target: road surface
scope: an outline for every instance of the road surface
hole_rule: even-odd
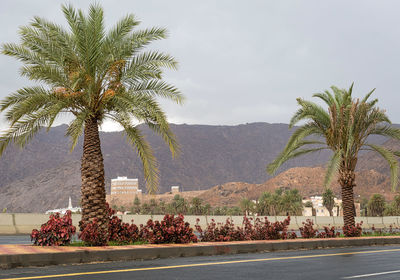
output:
[[[0,235],[0,245],[9,244],[32,244],[31,240],[29,235]]]
[[[342,248],[301,251],[288,251],[265,253],[193,257],[124,262],[115,262],[79,265],[53,266],[38,268],[21,268],[5,270],[0,270],[0,279],[58,279],[62,280],[83,279],[105,279],[110,280],[115,279],[119,280],[130,279],[157,279],[161,280],[176,279],[268,279],[288,280],[301,279],[311,280],[322,279],[326,280],[333,279],[400,279],[400,246],[385,246]]]

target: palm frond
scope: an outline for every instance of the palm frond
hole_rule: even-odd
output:
[[[326,172],[324,180],[324,187],[329,187],[333,179],[340,167],[341,160],[342,156],[342,151],[340,150],[336,150],[338,151],[335,151],[328,163]]]
[[[398,182],[398,172],[399,168],[397,159],[395,158],[396,154],[392,151],[381,146],[372,144],[366,144],[366,145],[379,154],[388,162],[391,172],[391,186],[393,191],[396,190]]]

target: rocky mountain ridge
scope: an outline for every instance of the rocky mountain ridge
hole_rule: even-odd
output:
[[[253,123],[235,126],[181,125],[170,124],[178,139],[183,153],[173,161],[166,146],[158,136],[145,127],[141,127],[147,139],[152,146],[159,163],[161,180],[159,193],[168,192],[171,185],[180,185],[184,191],[197,190],[204,190],[230,182],[242,182],[248,190],[256,189],[270,181],[271,177],[265,172],[265,168],[284,147],[293,130],[288,130],[288,125],[284,124]],[[73,152],[69,152],[69,139],[64,136],[66,124],[52,129],[47,133],[42,130],[24,150],[10,146],[0,160],[0,208],[8,208],[8,211],[23,212],[42,212],[48,209],[65,207],[69,196],[73,197],[74,205],[79,201],[80,183],[80,163],[82,140]],[[139,178],[140,188],[144,189],[141,164],[134,150],[127,142],[121,132],[102,132],[101,137],[105,167],[107,188],[111,179],[120,176],[127,176],[131,178]],[[279,171],[285,171],[294,167],[303,167],[322,166],[330,156],[329,151],[299,158],[285,164]],[[378,180],[386,181],[388,173],[383,164],[375,165],[379,160],[376,155],[367,153],[360,157],[360,171],[377,168],[378,175],[374,177],[385,176]],[[304,174],[300,173],[273,181],[276,185],[295,184],[296,180],[302,183]],[[377,137],[374,142],[383,143],[383,139]],[[315,186],[319,184],[317,178],[315,183],[309,184]],[[379,188],[379,184],[372,187]]]

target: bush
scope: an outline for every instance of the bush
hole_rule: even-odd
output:
[[[180,214],[176,217],[166,214],[161,222],[157,221],[149,220],[145,226],[140,225],[140,230],[139,235],[141,240],[150,243],[154,244],[171,243],[184,243],[197,242],[197,238],[193,231],[188,222],[184,222],[184,216]]]
[[[121,244],[125,244],[133,242],[139,240],[139,229],[135,224],[123,223],[121,219],[119,217],[115,216],[115,210],[114,210],[107,205],[109,213],[109,224],[108,237],[108,241],[113,241]]]
[[[214,219],[208,224],[206,229],[204,231],[198,224],[199,220],[197,220],[196,228],[200,235],[201,241],[208,242],[240,241],[247,240],[271,240],[292,238],[291,239],[298,237],[294,232],[287,234],[287,228],[290,223],[290,216],[284,220],[285,221],[272,223],[265,217],[263,222],[260,218],[256,218],[253,226],[252,219],[245,216],[243,219],[243,227],[235,227],[231,219],[228,218],[224,224],[217,224]]]
[[[286,239],[288,238],[287,229],[290,223],[290,215],[285,220],[281,222],[277,221],[272,223],[265,217],[263,222],[257,217],[254,223],[254,230],[252,231],[251,240],[271,240]],[[250,223],[246,220],[246,216],[244,219],[244,223]],[[290,237],[293,238],[293,233]]]
[[[343,234],[347,237],[360,237],[362,233],[362,226],[363,222],[361,220],[361,223],[358,223],[354,226],[344,226],[343,229]]]
[[[108,229],[108,233],[105,238],[105,234],[100,234],[97,219],[95,219],[89,223],[84,226],[79,236],[80,239],[85,242],[86,245],[93,246],[102,246],[107,245],[108,241],[116,242],[120,244],[125,244],[137,241],[139,238],[139,229],[135,224],[123,223],[121,219],[115,215],[116,211],[109,207],[107,202],[108,217],[109,221]]]
[[[203,231],[201,227],[198,225],[199,219],[197,219],[197,223],[195,226],[196,230],[200,233],[200,237],[201,241],[206,242],[214,242],[237,241],[241,241],[245,240],[244,232],[240,227],[235,227],[231,219],[227,217],[225,224],[217,224],[213,218],[209,224],[208,224],[206,229]]]
[[[58,213],[50,215],[49,219],[46,223],[41,225],[40,231],[33,229],[30,236],[32,241],[34,241],[33,245],[44,246],[58,246],[67,245],[71,243],[72,238],[76,231],[76,227],[72,225],[71,211],[67,211],[67,212],[62,218]]]
[[[324,226],[324,231],[317,234],[317,238],[334,238],[340,236],[340,233],[336,231],[335,227],[334,226],[330,227]]]
[[[107,236],[109,235],[105,234],[101,234],[101,230],[98,224],[98,222],[96,218],[94,218],[91,222],[87,223],[83,228],[83,229],[79,235],[79,238],[88,246],[103,246],[107,245],[108,240]]]
[[[301,236],[304,238],[314,238],[318,234],[318,230],[314,229],[314,225],[312,220],[308,219],[307,218],[306,222],[303,222],[303,227],[301,227],[299,228]]]

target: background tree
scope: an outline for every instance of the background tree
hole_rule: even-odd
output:
[[[256,206],[256,211],[259,215],[266,216],[271,215],[272,199],[272,197],[271,193],[267,192],[263,192],[259,198],[257,203]]]
[[[155,214],[158,212],[158,205],[157,201],[153,198],[151,198],[149,202],[150,214],[154,215]]]
[[[393,191],[397,186],[398,178],[398,164],[397,157],[400,156],[400,152],[391,150],[382,146],[369,143],[368,140],[370,135],[380,135],[395,139],[400,141],[400,130],[392,126],[390,121],[384,111],[376,107],[377,99],[370,101],[368,100],[373,91],[369,93],[361,100],[352,98],[353,85],[347,90],[331,87],[333,94],[327,91],[313,95],[327,104],[328,110],[323,109],[318,104],[297,98],[300,108],[291,119],[289,127],[291,128],[301,121],[307,121],[293,133],[284,149],[273,162],[268,165],[267,170],[270,174],[274,174],[283,163],[298,156],[325,149],[329,149],[334,153],[328,163],[324,183],[325,187],[329,186],[333,178],[338,174],[338,180],[341,190],[344,218],[344,225],[349,226],[355,226],[354,198],[353,189],[355,185],[355,170],[360,150],[374,151],[380,154],[389,164],[391,172],[391,183]]]
[[[204,206],[203,211],[204,215],[210,215],[211,211],[211,205],[208,203],[207,202]]]
[[[140,209],[141,203],[139,198],[137,198],[139,197],[135,195],[135,196],[133,204],[133,209],[132,209],[134,214],[139,213],[140,213]]]
[[[202,206],[203,200],[197,197],[194,197],[191,202],[192,210],[192,214],[198,215],[202,214]]]
[[[369,216],[383,216],[383,215],[385,208],[385,203],[386,205],[385,198],[380,194],[373,194],[370,199],[368,203],[368,210]]]
[[[368,198],[364,197],[361,199],[360,206],[360,211],[362,216],[368,216],[368,200],[369,202]]]
[[[173,214],[186,214],[188,207],[187,202],[183,197],[178,194],[176,194],[170,204],[170,207],[169,207],[172,211]]]
[[[400,214],[400,196],[399,194],[395,196],[393,201],[389,204],[386,204],[384,214],[386,216],[399,216]]]
[[[333,216],[333,209],[335,205],[335,201],[334,200],[335,196],[332,190],[333,189],[328,188],[327,187],[322,195],[323,201],[323,206],[326,207],[329,212],[330,216]]]
[[[254,211],[254,202],[247,198],[243,198],[240,202],[240,207],[244,215],[248,215]]]
[[[302,202],[302,198],[298,190],[296,189],[292,189],[290,190],[286,190],[281,198],[281,210],[280,215],[285,215],[285,216],[289,215],[296,216],[301,216],[302,214],[303,206]]]
[[[177,63],[174,58],[166,54],[154,51],[143,52],[144,47],[153,41],[166,38],[166,30],[162,28],[153,28],[142,30],[134,30],[139,23],[132,14],[121,19],[110,31],[106,32],[104,24],[103,8],[95,4],[90,6],[87,14],[70,6],[61,6],[69,27],[68,29],[35,16],[30,25],[21,27],[19,32],[21,44],[2,44],[2,53],[14,57],[22,62],[21,74],[31,80],[39,82],[41,85],[23,88],[5,98],[0,105],[0,111],[4,113],[11,127],[0,136],[0,155],[9,143],[13,142],[23,146],[44,126],[50,129],[54,121],[62,114],[68,114],[73,117],[66,134],[72,138],[72,150],[77,143],[79,136],[83,134],[83,154],[81,163],[82,193],[82,218],[81,229],[90,221],[96,218],[99,224],[103,242],[107,240],[108,220],[105,199],[104,168],[99,135],[99,126],[108,118],[122,126],[129,142],[135,146],[142,162],[148,193],[155,193],[158,185],[158,175],[157,162],[150,146],[133,122],[145,123],[154,131],[159,134],[168,145],[173,155],[178,151],[178,146],[165,115],[157,101],[157,97],[168,98],[177,103],[182,103],[182,97],[175,87],[166,83],[162,79],[163,68],[176,69]]]
[[[304,203],[304,207],[311,208],[312,214],[312,216],[316,216],[316,211],[314,207],[313,208],[313,203],[311,201],[307,201]]]

